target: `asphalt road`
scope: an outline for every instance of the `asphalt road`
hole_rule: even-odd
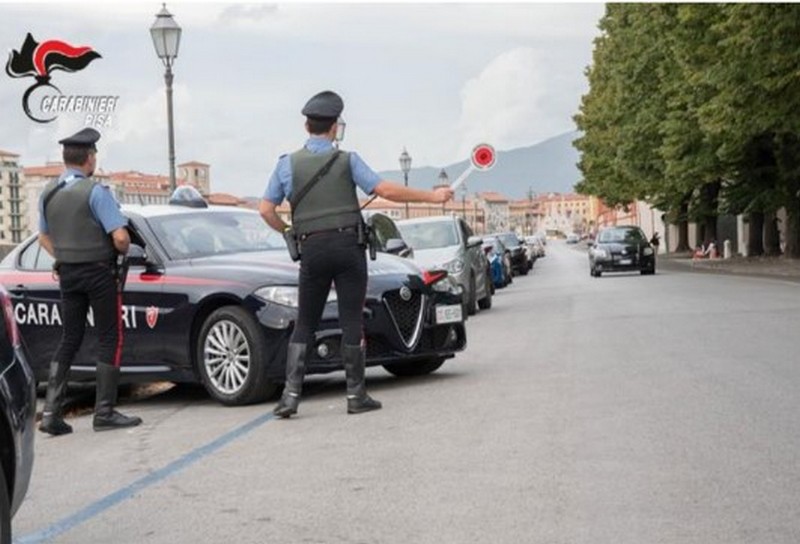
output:
[[[800,295],[795,284],[775,280],[666,271],[653,276],[617,275],[590,278],[585,252],[553,241],[532,274],[497,292],[493,308],[468,320],[468,350],[427,378],[397,379],[380,369],[368,370],[370,392],[385,404],[382,411],[356,416],[346,416],[343,373],[311,378],[298,418],[287,421],[271,419],[272,404],[241,408],[221,408],[198,389],[176,388],[123,406],[124,411],[144,417],[145,425],[130,431],[92,433],[90,415],[75,415],[73,435],[55,438],[37,436],[35,469],[29,495],[14,521],[16,542],[113,543],[537,543],[699,543],[795,543],[800,541],[800,367],[795,339],[800,326]]]

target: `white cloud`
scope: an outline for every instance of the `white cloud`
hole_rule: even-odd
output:
[[[548,91],[548,87],[539,53],[531,48],[518,48],[504,53],[495,58],[477,77],[466,82],[461,92],[462,112],[459,127],[460,140],[459,155],[465,156],[478,143],[485,141],[500,149],[533,143],[541,132],[536,124],[541,122],[543,99]]]

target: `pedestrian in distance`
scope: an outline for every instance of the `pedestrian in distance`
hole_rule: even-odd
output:
[[[86,128],[62,140],[65,169],[61,176],[46,185],[39,202],[39,243],[55,259],[54,272],[58,277],[61,294],[63,330],[61,339],[50,365],[46,397],[40,431],[56,436],[71,433],[73,428],[63,419],[64,399],[70,366],[84,339],[88,309],[92,309],[98,342],[92,358],[96,366],[96,402],[93,423],[94,431],[100,431],[132,427],[142,423],[141,418],[125,416],[114,409],[116,403],[122,345],[121,305],[124,268],[118,257],[127,253],[130,242],[126,219],[110,189],[91,179],[96,167],[97,142],[101,134],[92,128]]]
[[[414,189],[395,182],[383,180],[354,152],[340,151],[336,143],[343,138],[343,123],[339,121],[344,105],[340,96],[332,91],[324,91],[312,97],[300,112],[306,117],[305,128],[310,135],[302,149],[280,158],[270,178],[260,206],[260,213],[267,224],[281,233],[290,228],[277,214],[276,208],[286,198],[291,203],[292,229],[300,248],[300,265],[298,315],[287,349],[286,378],[283,394],[273,413],[279,417],[287,418],[297,413],[306,366],[308,349],[312,342],[333,282],[337,293],[340,326],[342,330],[341,355],[346,375],[347,412],[354,414],[380,409],[382,405],[367,394],[365,384],[365,344],[363,336],[363,309],[367,285],[366,239],[364,223],[356,193],[356,186],[369,195],[374,194],[391,201],[445,203],[453,197],[452,189],[442,187],[432,191]]]
[[[660,244],[660,236],[658,232],[654,232],[654,233],[649,242],[653,247],[656,254],[658,253],[658,251]]]

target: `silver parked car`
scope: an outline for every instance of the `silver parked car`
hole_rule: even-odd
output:
[[[425,269],[444,268],[462,286],[465,309],[468,315],[474,315],[478,309],[490,309],[492,302],[492,282],[487,258],[482,249],[482,239],[474,235],[468,224],[460,216],[446,215],[396,221],[396,223],[407,243],[413,248],[415,261]]]

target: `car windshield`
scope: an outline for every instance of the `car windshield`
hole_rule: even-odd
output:
[[[171,259],[175,260],[233,253],[259,251],[286,248],[282,235],[267,226],[258,214],[232,210],[228,212],[211,212],[183,213],[149,218],[148,222]]]
[[[644,237],[641,231],[637,229],[608,229],[601,232],[598,238],[598,242],[603,243],[636,243],[644,241]]]
[[[520,245],[519,240],[516,235],[512,233],[506,234],[499,234],[498,237],[503,243],[506,247],[512,247]]]
[[[438,221],[436,222],[398,224],[403,237],[411,247],[416,250],[420,250],[453,246],[459,243],[454,221]]]

